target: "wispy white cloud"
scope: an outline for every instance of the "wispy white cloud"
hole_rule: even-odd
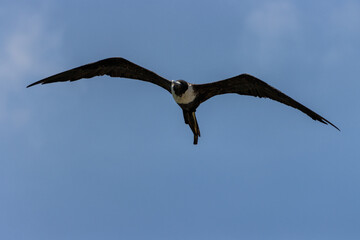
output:
[[[277,1],[265,2],[249,9],[243,23],[244,25],[241,35],[240,49],[241,55],[246,55],[246,61],[258,66],[264,69],[271,69],[275,59],[274,56],[279,61],[287,61],[281,58],[284,57],[283,52],[286,51],[291,50],[291,46],[298,40],[301,29],[299,11],[296,6],[290,1],[281,0]]]
[[[332,10],[329,14],[328,22],[329,26],[329,36],[327,36],[331,44],[330,45],[326,52],[322,57],[322,62],[328,66],[333,67],[337,67],[342,66],[342,68],[347,71],[352,70],[357,67],[355,61],[351,61],[349,65],[348,59],[352,59],[357,58],[360,52],[358,47],[358,43],[360,40],[360,2],[356,1],[342,1],[344,2],[339,2],[338,6]]]
[[[252,33],[256,35],[261,39],[268,39],[266,40],[282,37],[285,35],[294,34],[298,29],[299,24],[298,21],[297,11],[294,5],[287,1],[272,1],[264,4],[258,8],[253,11],[249,13],[246,22],[248,29],[252,31]]]
[[[61,42],[61,36],[60,32],[50,31],[46,27],[46,20],[42,15],[29,13],[26,16],[22,16],[15,20],[15,25],[5,30],[6,32],[2,34],[3,41],[0,47],[2,54],[0,58],[0,75],[12,81],[18,81],[31,70],[32,71],[37,71],[43,64],[47,64],[43,58],[50,49],[57,48]],[[5,85],[4,80],[1,80],[2,85],[9,86],[8,80]]]
[[[5,121],[14,124],[22,125],[26,122],[27,110],[20,107],[15,107],[9,104],[11,99],[20,94],[24,90],[28,80],[26,76],[35,74],[41,71],[42,68],[50,67],[46,60],[46,56],[55,49],[59,47],[61,43],[61,32],[48,29],[46,25],[46,19],[45,15],[38,12],[29,11],[20,15],[3,13],[1,17],[9,23],[6,27],[2,29],[0,36],[2,40],[0,44],[0,123]]]
[[[334,11],[333,12],[331,18],[332,24],[337,28],[335,29],[339,30],[343,33],[350,35],[356,34],[359,35],[360,31],[360,2],[358,1],[345,1]]]

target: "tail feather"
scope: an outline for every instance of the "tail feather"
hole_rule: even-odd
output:
[[[198,137],[200,137],[200,131],[198,123],[196,117],[195,112],[193,112],[183,111],[183,112],[185,123],[189,125],[194,135],[194,140],[193,144],[196,145],[198,142]]]

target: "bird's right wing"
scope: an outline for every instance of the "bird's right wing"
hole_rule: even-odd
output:
[[[335,125],[318,114],[301,104],[285,94],[273,87],[259,79],[250,75],[246,74],[242,74],[231,78],[216,82],[205,84],[194,84],[193,86],[195,91],[197,91],[199,95],[199,99],[200,103],[201,103],[214,96],[229,93],[236,93],[242,95],[246,95],[258,97],[263,98],[269,98],[297,109],[301,111],[309,116],[313,119],[321,122],[325,124],[329,124],[339,130]]]
[[[107,75],[113,77],[117,77],[135,79],[150,82],[160,86],[165,89],[169,92],[171,92],[171,82],[168,80],[156,74],[123,58],[109,58],[92,63],[88,64],[54,75],[33,83],[26,87],[30,87],[39,84],[45,84],[57,82],[74,81],[85,78],[91,78],[97,76]]]

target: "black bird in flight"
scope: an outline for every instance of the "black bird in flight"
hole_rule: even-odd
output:
[[[314,120],[320,121],[325,124],[329,124],[338,130],[340,129],[324,118],[280,91],[257,78],[248,74],[242,74],[234,77],[219,81],[205,84],[192,84],[182,80],[170,81],[160,76],[155,73],[133,63],[123,58],[109,58],[81,66],[43,79],[27,86],[30,87],[39,84],[46,84],[56,82],[74,81],[85,78],[91,78],[97,76],[107,75],[112,77],[116,77],[134,79],[150,82],[160,86],[172,94],[173,98],[182,110],[185,123],[189,125],[194,135],[194,139],[193,144],[197,144],[200,132],[195,113],[198,106],[213,96],[229,93],[236,93],[242,95],[248,95],[263,98],[269,98],[297,109],[306,114]]]

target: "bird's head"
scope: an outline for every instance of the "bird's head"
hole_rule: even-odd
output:
[[[185,93],[188,88],[188,83],[186,81],[182,80],[176,80],[178,81],[173,81],[171,87],[174,92],[177,96],[181,96],[184,92]]]

